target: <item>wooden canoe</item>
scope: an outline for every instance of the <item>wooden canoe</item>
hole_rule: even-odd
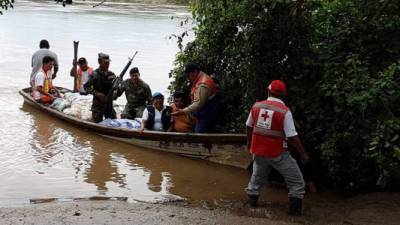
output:
[[[242,168],[247,168],[251,161],[250,155],[246,149],[246,136],[243,134],[218,134],[210,133],[206,134],[186,133],[168,132],[146,131],[142,133],[135,130],[123,128],[117,128],[109,127],[91,122],[82,120],[65,114],[42,104],[37,103],[30,95],[31,88],[26,88],[19,91],[26,103],[57,118],[80,127],[107,137],[112,139],[148,149],[152,149],[181,155],[189,157],[202,159],[216,163]],[[71,90],[59,87],[60,92],[71,92]]]

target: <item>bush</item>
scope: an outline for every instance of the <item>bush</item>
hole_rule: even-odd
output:
[[[400,189],[400,95],[400,28],[400,1],[345,0],[321,1],[259,0],[225,1],[198,0],[193,8],[196,39],[187,45],[176,57],[176,66],[171,72],[171,76],[175,78],[170,87],[173,90],[185,88],[181,75],[184,65],[188,62],[198,62],[206,73],[213,74],[219,86],[219,91],[223,98],[223,129],[228,132],[242,132],[251,105],[256,101],[267,97],[266,86],[272,79],[283,79],[287,84],[289,91],[286,101],[290,107],[297,121],[299,132],[307,149],[311,152],[315,165],[322,176],[327,177],[331,184],[339,190],[355,191],[392,190]]]

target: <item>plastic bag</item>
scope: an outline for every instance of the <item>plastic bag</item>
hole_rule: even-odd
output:
[[[61,112],[66,108],[70,106],[70,103],[66,100],[62,98],[56,98],[50,106],[51,108],[56,109],[56,110]]]

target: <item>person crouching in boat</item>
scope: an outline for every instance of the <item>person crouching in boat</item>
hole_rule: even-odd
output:
[[[83,57],[81,57],[77,62],[74,58],[73,62],[73,66],[70,72],[70,75],[76,79],[76,85],[75,89],[82,95],[86,95],[87,93],[84,87],[84,85],[89,79],[89,77],[93,75],[93,68],[89,67],[88,64],[87,60]]]
[[[96,124],[103,120],[103,117],[107,118],[116,119],[116,113],[114,109],[110,110],[107,110],[107,94],[111,91],[113,80],[117,77],[113,72],[109,71],[110,60],[109,55],[102,53],[98,53],[98,59],[99,67],[94,72],[92,76],[89,76],[89,80],[84,85],[86,92],[90,94],[93,94],[93,98],[92,107],[91,106],[93,120]]]
[[[184,79],[188,79],[192,83],[191,95],[192,103],[188,106],[183,109],[180,109],[173,113],[173,115],[192,114],[196,117],[197,121],[195,128],[195,133],[205,133],[214,131],[217,122],[218,108],[219,103],[218,102],[216,94],[217,90],[217,86],[211,77],[199,69],[198,64],[190,63],[185,66],[184,75],[183,74]]]
[[[142,117],[143,112],[147,105],[152,104],[152,95],[151,90],[148,84],[138,77],[140,77],[139,68],[135,67],[130,70],[130,78],[125,80],[118,88],[117,97],[121,96],[125,92],[127,103],[122,113],[121,114],[121,118],[126,119],[134,119],[137,117]]]
[[[55,98],[60,97],[60,93],[59,92],[52,84],[52,76],[54,63],[54,59],[53,58],[49,56],[44,56],[42,62],[42,66],[40,70],[34,75],[34,79],[32,81],[33,86],[32,95],[35,100],[36,101],[40,103],[47,104],[49,104],[53,102]]]
[[[171,118],[172,108],[169,106],[164,106],[164,96],[159,92],[155,92],[152,97],[153,101],[153,105],[151,105],[147,106],[143,113],[141,127],[139,131],[143,132],[146,127],[147,130],[162,131],[167,131],[169,128],[171,124]]]
[[[192,132],[196,123],[196,119],[193,115],[189,114],[183,114],[181,115],[172,115],[172,119],[170,129],[169,127],[168,132]],[[181,109],[185,108],[185,95],[181,92],[176,92],[173,97],[175,97],[171,106],[172,108],[172,112],[175,112]]]

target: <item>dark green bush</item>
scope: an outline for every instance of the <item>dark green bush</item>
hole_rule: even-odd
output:
[[[299,125],[299,132],[307,149],[311,152],[315,164],[320,174],[327,178],[333,186],[341,190],[357,191],[371,191],[379,189],[392,190],[400,190],[400,81],[400,1],[386,1],[358,0],[306,1],[274,0],[226,0],[222,1],[198,0],[193,9],[196,39],[186,45],[176,58],[176,66],[171,72],[171,76],[175,78],[171,85],[170,90],[182,89],[185,87],[181,77],[183,65],[188,62],[198,62],[207,73],[213,74],[218,83],[224,109],[221,123],[226,132],[242,132],[250,107],[255,101],[266,98],[266,86],[272,79],[283,79],[287,84],[289,91],[286,101],[290,107]]]

